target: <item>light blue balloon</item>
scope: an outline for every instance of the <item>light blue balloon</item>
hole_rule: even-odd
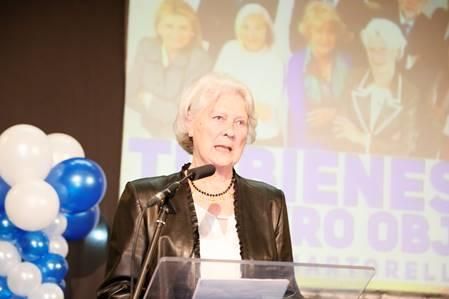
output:
[[[61,162],[52,168],[46,180],[56,191],[59,197],[61,205],[61,211],[69,213],[78,213],[90,209],[101,201],[106,191],[106,179],[103,169],[95,162],[85,158],[72,158]]]

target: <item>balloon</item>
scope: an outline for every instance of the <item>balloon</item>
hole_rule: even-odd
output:
[[[10,188],[10,187],[0,176],[0,211],[4,211],[4,202],[7,194]]]
[[[49,174],[46,180],[55,189],[59,196],[62,211],[69,213],[77,213],[88,210],[99,202],[104,195],[106,188],[106,180],[104,172],[98,164],[88,159],[80,158],[74,158],[63,161],[54,167]]]
[[[63,291],[66,287],[66,283],[65,280],[61,280],[58,284],[58,285]]]
[[[21,236],[19,238],[17,243],[22,257],[24,260],[32,262],[47,254],[49,251],[49,242],[48,238],[44,233],[40,231],[34,232],[26,232]]]
[[[82,278],[91,275],[99,270],[104,265],[106,261],[107,246],[109,228],[105,219],[102,215],[98,224],[83,240],[76,242],[70,243],[70,254],[68,257],[68,262],[71,266],[74,262],[78,266],[70,268],[70,278],[75,279]]]
[[[49,282],[58,283],[63,280],[68,270],[68,264],[66,260],[61,255],[50,253],[35,261],[36,266],[41,270],[43,282]]]
[[[13,267],[21,262],[21,258],[19,253],[17,249],[12,243],[5,241],[0,241],[0,276],[6,276],[9,269],[13,268]]]
[[[23,230],[32,231],[40,230],[46,227],[52,223],[58,214],[59,210],[59,202],[57,194],[53,188],[47,183],[43,181],[35,180],[14,185],[8,193],[5,202],[5,209],[8,216],[15,225]]]
[[[99,221],[100,214],[100,210],[98,204],[92,208],[84,212],[73,214],[65,214],[66,218],[67,218],[68,224],[67,228],[63,235],[67,240],[78,240],[82,239],[88,235],[91,230],[95,228]]]
[[[37,266],[28,262],[24,262],[17,265],[8,271],[7,280],[7,284],[10,290],[15,294],[22,296],[28,296],[33,292],[31,291],[41,284],[42,280],[41,272]]]
[[[60,236],[52,236],[50,239],[49,252],[52,253],[58,254],[64,257],[64,258],[67,256],[68,252],[69,249],[68,244],[64,237]]]
[[[46,134],[38,128],[31,125],[22,124],[11,127],[4,131],[0,137],[0,174],[7,183],[12,186],[15,184],[32,179],[44,179],[48,174],[52,166],[52,154],[50,144]]]
[[[66,229],[67,227],[67,220],[65,216],[65,215],[60,213],[54,220],[50,225],[43,229],[43,232],[47,234],[48,237],[62,235]]]
[[[23,231],[15,226],[10,220],[7,216],[5,212],[0,212],[0,240],[10,241],[14,243],[15,243],[20,236],[23,232]]]
[[[59,286],[53,283],[43,283],[43,284],[39,286],[35,289],[33,291],[29,296],[28,299],[61,299],[65,298],[63,292]]]
[[[8,288],[7,283],[6,277],[4,277],[0,276],[0,299],[27,299],[26,297],[18,296],[12,293],[10,289]]]
[[[47,135],[51,146],[52,151],[53,165],[54,166],[63,161],[72,158],[79,157],[84,158],[85,156],[84,151],[80,143],[76,139],[69,135],[61,133],[54,133]]]
[[[13,294],[10,290],[7,285],[6,278],[1,276],[0,277],[0,299],[8,299],[13,298]]]

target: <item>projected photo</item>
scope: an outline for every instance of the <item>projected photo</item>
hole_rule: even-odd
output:
[[[174,172],[190,158],[175,142],[173,127],[178,102],[184,89],[204,74],[212,71],[226,73],[247,85],[254,97],[258,121],[256,143],[248,147],[236,168],[243,176],[273,184],[285,192],[288,208],[295,261],[302,262],[375,266],[377,273],[370,287],[374,290],[386,290],[449,294],[449,151],[449,16],[447,0],[253,0],[129,0],[126,89],[122,158],[121,185],[136,178]]]
[[[129,57],[127,82],[126,105],[135,111],[140,119],[140,125],[151,137],[171,139],[176,104],[183,89],[200,76],[212,70],[229,74],[246,84],[255,96],[258,119],[257,145],[341,151],[398,156],[421,157],[440,159],[446,157],[449,126],[448,109],[439,99],[447,86],[447,76],[449,65],[444,23],[438,21],[445,18],[446,12],[439,8],[430,19],[423,12],[425,1],[333,1],[293,1],[290,13],[277,1],[210,1],[161,1],[153,13],[148,10],[149,26],[153,27],[153,35],[143,35],[138,41],[134,56]],[[287,17],[291,15],[289,24],[278,19]]]

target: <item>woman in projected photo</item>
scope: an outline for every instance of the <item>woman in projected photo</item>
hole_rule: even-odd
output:
[[[397,64],[403,56],[406,41],[399,27],[391,21],[384,19],[373,19],[360,34],[366,51],[369,63],[369,69],[354,75],[354,81],[349,84],[348,92],[345,96],[345,111],[342,111],[343,115],[336,118],[334,129],[335,136],[342,141],[340,149],[346,151],[352,151],[390,155],[411,155],[415,150],[417,132],[415,126],[415,119],[417,104],[417,89],[405,80]]]
[[[256,113],[258,117],[257,144],[262,145],[283,145],[282,132],[285,107],[282,95],[283,65],[281,60],[274,49],[274,36],[272,20],[267,10],[259,4],[246,4],[238,13],[235,22],[235,30],[236,40],[232,40],[226,43],[219,54],[215,67],[215,71],[227,73],[246,84],[255,98],[256,108]]]
[[[135,60],[128,75],[127,84],[126,104],[131,108],[140,113],[143,127],[154,137],[170,138],[172,134],[172,125],[175,115],[178,99],[183,89],[196,79],[210,70],[211,62],[206,51],[201,46],[201,33],[198,19],[194,11],[188,4],[181,0],[169,0],[162,2],[155,19],[156,38],[144,38],[139,44]]]
[[[170,175],[141,179],[127,183],[116,212],[108,250],[107,276],[98,293],[98,298],[128,298],[130,291],[130,280],[133,275],[130,264],[137,216],[151,197],[171,184],[184,178],[190,169],[211,164],[217,169],[212,175],[195,181],[185,179],[170,202],[176,210],[176,215],[168,215],[167,222],[163,228],[156,257],[170,256],[194,258],[246,260],[293,261],[286,202],[282,191],[265,183],[244,178],[235,173],[234,166],[239,160],[247,143],[254,142],[256,124],[254,102],[248,88],[241,83],[227,76],[218,74],[208,74],[196,82],[182,95],[175,123],[176,138],[180,146],[192,156],[192,162],[187,164],[178,172]],[[136,265],[140,266],[150,242],[149,236],[154,232],[159,209],[156,205],[148,209],[145,224],[137,236],[137,245],[135,255]],[[177,284],[188,284],[180,298],[190,298],[196,282],[184,276]],[[292,286],[288,294],[293,298],[302,298],[298,290]],[[151,264],[147,278],[151,278],[156,262]],[[236,271],[238,279],[241,271]],[[290,271],[285,275],[294,275]]]
[[[345,26],[334,7],[322,2],[310,2],[305,9],[304,17],[299,24],[299,32],[304,35],[307,42],[307,47],[293,54],[288,63],[286,79],[286,86],[289,106],[287,144],[289,146],[320,149],[332,147],[333,140],[332,127],[333,121],[336,115],[338,106],[342,104],[339,101],[343,92],[350,67],[349,59],[346,55],[337,49],[337,44],[347,37]]]

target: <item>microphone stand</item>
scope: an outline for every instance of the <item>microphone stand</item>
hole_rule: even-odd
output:
[[[159,241],[162,229],[166,222],[168,214],[176,214],[176,211],[168,197],[160,207],[160,210],[156,222],[156,226],[153,235],[153,237],[150,243],[150,247],[145,257],[145,259],[139,275],[134,293],[132,295],[132,299],[139,299],[142,291],[146,276],[149,266],[154,259],[155,258],[157,245]]]
[[[173,183],[164,190],[163,193],[164,198],[157,198],[152,200],[144,207],[146,209],[158,203],[160,204],[158,218],[156,221],[156,226],[154,231],[152,240],[150,240],[150,247],[145,257],[144,262],[138,277],[135,291],[131,294],[133,299],[140,299],[140,294],[142,291],[145,280],[149,267],[149,266],[154,259],[156,254],[156,249],[159,242],[161,231],[166,222],[168,214],[176,214],[176,211],[170,200],[175,194],[177,190],[184,181],[188,179],[196,180],[211,175],[215,172],[215,168],[211,165],[206,165],[197,168],[189,172],[180,180]],[[147,296],[148,288],[144,295]]]

